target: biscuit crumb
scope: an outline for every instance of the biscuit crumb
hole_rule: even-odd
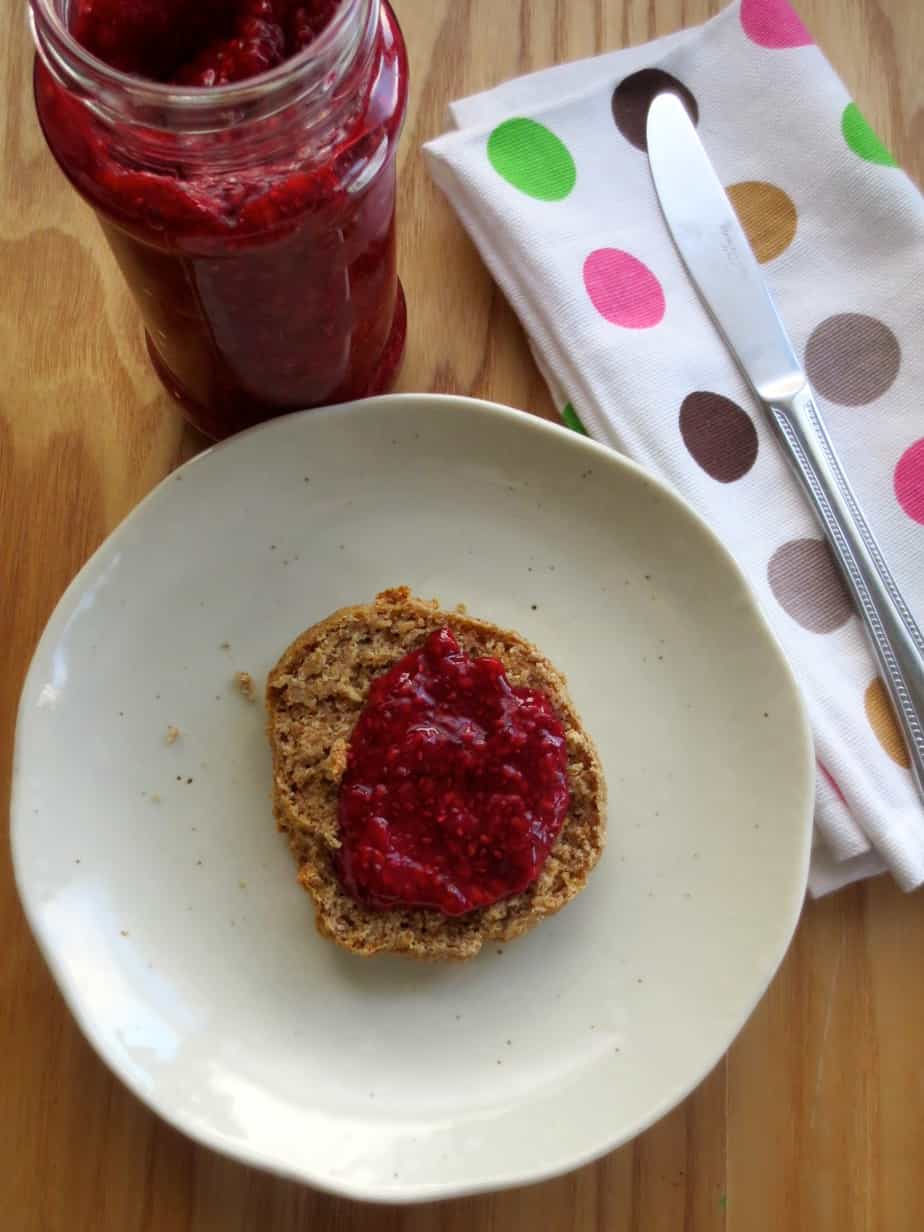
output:
[[[167,745],[174,745],[181,735],[180,731],[175,725],[167,725],[165,740]]]
[[[320,768],[325,777],[332,783],[339,784],[342,779],[346,769],[348,750],[348,741],[344,738],[340,737],[333,742],[331,749],[326,759],[320,763]]]
[[[161,803],[161,798],[159,794],[155,792],[151,794],[150,799],[152,803],[157,804]]]
[[[236,687],[243,697],[247,700],[252,703],[256,701],[256,689],[251,674],[245,671],[239,671],[235,673],[234,682]]]

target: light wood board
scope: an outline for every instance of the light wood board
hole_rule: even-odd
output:
[[[166,1128],[120,1086],[91,1052],[62,1004],[22,918],[5,843],[0,848],[0,1226],[9,1232],[449,1232],[790,1232],[919,1232],[924,1216],[924,893],[905,898],[883,879],[808,906],[785,965],[727,1058],[687,1102],[633,1144],[567,1178],[503,1195],[404,1210],[365,1207],[329,1198],[223,1160]],[[129,296],[88,212],[52,165],[34,116],[24,0],[2,5],[3,149],[0,191],[0,644],[0,800],[7,800],[15,709],[25,669],[43,624],[75,571],[112,528],[167,471],[201,447],[152,377]],[[401,267],[412,318],[401,388],[474,394],[551,415],[552,409],[517,323],[421,163],[419,144],[441,130],[447,101],[531,69],[640,41],[704,19],[720,6],[707,0],[396,0],[413,67],[412,101],[401,153],[400,206]],[[924,8],[920,0],[799,0],[802,15],[873,125],[919,185],[924,179]]]

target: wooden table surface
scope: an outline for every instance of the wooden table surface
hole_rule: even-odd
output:
[[[567,1178],[505,1194],[404,1210],[367,1207],[327,1197],[221,1159],[168,1129],[122,1088],[90,1051],[62,1003],[22,918],[4,842],[0,856],[0,1226],[7,1232],[281,1232],[295,1228],[322,1232],[683,1232],[780,1230],[918,1232],[924,1224],[924,894],[904,897],[884,878],[808,906],[783,968],[727,1058],[682,1106],[632,1144]],[[50,611],[76,570],[114,526],[166,472],[202,447],[161,391],[146,362],[137,315],[91,218],[52,165],[33,114],[24,0],[3,5],[3,181],[0,190],[0,571],[0,799],[7,800],[15,708],[29,657]],[[640,41],[704,19],[720,7],[715,0],[395,0],[412,57],[413,87],[400,171],[401,268],[413,316],[401,388],[469,393],[550,415],[552,410],[519,328],[454,217],[425,174],[418,146],[441,129],[446,101],[528,70]],[[924,182],[924,5],[921,0],[798,0],[803,17],[875,127],[919,184]]]

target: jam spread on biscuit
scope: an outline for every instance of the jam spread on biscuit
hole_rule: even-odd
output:
[[[347,893],[371,908],[425,907],[456,917],[525,890],[539,875],[564,822],[569,806],[566,736],[549,698],[541,691],[511,685],[501,662],[493,657],[473,658],[461,649],[452,631],[446,627],[434,631],[420,648],[408,654],[371,684],[367,703],[353,731],[339,797],[340,848],[336,859],[338,874]]]

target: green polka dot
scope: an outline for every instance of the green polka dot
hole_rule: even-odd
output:
[[[571,155],[562,141],[546,127],[528,118],[513,118],[502,123],[493,130],[488,141],[487,151],[490,162],[498,174],[519,190],[533,198],[545,201],[558,201],[568,196],[576,183],[576,168]]]
[[[561,417],[566,426],[577,432],[586,436],[588,434],[585,428],[570,402],[569,402],[561,409]]]
[[[860,157],[869,162],[889,166],[897,166],[896,161],[871,127],[855,103],[851,102],[844,108],[841,124],[843,136],[849,148]]]

